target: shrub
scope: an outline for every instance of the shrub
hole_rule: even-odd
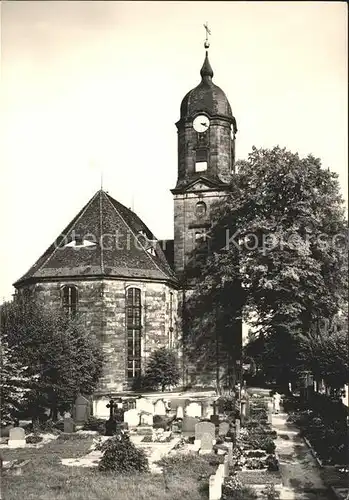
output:
[[[268,454],[271,454],[275,452],[275,448],[276,448],[275,444],[273,440],[269,438],[267,438],[262,444],[261,448],[265,450]]]
[[[149,472],[149,467],[148,460],[143,449],[137,449],[130,440],[127,434],[121,433],[104,442],[99,448],[104,453],[98,465],[100,471],[110,471],[122,473],[136,472]]]
[[[280,497],[280,492],[275,489],[275,485],[273,484],[269,484],[267,487],[263,492],[266,497],[266,500],[278,500]]]
[[[253,488],[247,486],[243,486],[241,482],[235,477],[231,477],[227,479],[223,485],[222,492],[223,496],[222,497],[223,500],[255,500],[258,498],[257,494]]]
[[[279,463],[275,455],[269,455],[266,460],[265,463],[269,471],[278,471],[279,469]]]
[[[211,454],[202,456],[194,454],[186,454],[184,455],[179,454],[175,455],[168,455],[162,458],[157,464],[165,469],[168,473],[181,475],[185,472],[201,480],[203,479],[207,480],[209,476],[215,473],[218,466],[224,459],[223,455],[217,455]]]
[[[159,428],[163,428],[165,431],[169,429],[170,425],[174,419],[170,417],[158,415],[154,415],[153,420],[153,428],[157,429]]]
[[[35,421],[27,426],[25,430],[26,432],[30,433],[34,432],[35,433],[40,433],[38,432],[44,433],[57,434],[63,431],[64,427],[64,425],[63,421],[54,422],[50,419],[49,419],[45,421]]]
[[[80,433],[62,433],[58,436],[57,440],[63,441],[80,440],[85,440],[90,439],[90,436],[86,434]]]
[[[83,429],[83,430],[87,430],[96,431],[100,434],[104,435],[106,426],[106,422],[104,419],[100,419],[93,416],[90,416],[86,423],[84,424]]]
[[[34,435],[30,435],[25,438],[26,443],[29,444],[36,444],[42,441],[44,439],[40,436],[35,434]]]

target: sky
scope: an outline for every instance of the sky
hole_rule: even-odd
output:
[[[236,159],[246,158],[253,147],[281,146],[305,156],[311,153],[322,160],[323,165],[338,173],[344,197],[347,201],[348,125],[347,8],[345,2],[192,2],[12,1],[2,0],[1,5],[1,91],[0,194],[1,232],[0,249],[0,299],[11,297],[13,283],[25,273],[101,186],[101,174],[103,170],[103,188],[118,201],[135,210],[159,239],[173,238],[173,199],[170,190],[175,186],[177,175],[177,134],[175,124],[179,118],[180,103],[185,94],[200,82],[199,72],[204,59],[205,21],[211,29],[210,61],[214,71],[214,82],[226,92],[238,125]]]

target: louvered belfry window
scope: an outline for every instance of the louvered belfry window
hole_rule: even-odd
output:
[[[126,292],[126,307],[127,341],[127,378],[132,379],[140,376],[141,372],[141,290],[137,288],[129,288]]]
[[[63,287],[61,291],[62,295],[62,305],[65,312],[70,316],[72,316],[76,314],[77,310],[78,296],[78,292],[76,287],[71,285],[67,285]]]
[[[207,170],[208,153],[206,148],[198,148],[196,151],[195,170],[197,172],[203,171]]]

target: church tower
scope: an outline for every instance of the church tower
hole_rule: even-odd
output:
[[[208,245],[206,234],[211,225],[211,208],[225,194],[234,172],[235,154],[235,135],[237,131],[236,121],[232,113],[231,107],[223,90],[213,83],[213,71],[209,61],[208,54],[209,43],[206,36],[205,48],[206,54],[200,73],[202,81],[183,98],[180,109],[180,119],[176,124],[178,132],[178,175],[176,187],[171,190],[174,196],[174,265],[176,273],[180,277],[186,266],[193,251],[199,243],[201,249]]]

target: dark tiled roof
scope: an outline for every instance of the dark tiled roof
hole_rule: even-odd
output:
[[[168,263],[171,267],[173,270],[174,268],[174,240],[159,240],[159,243],[162,249]]]
[[[48,249],[44,253],[26,274],[13,285],[18,287],[28,280],[36,280],[53,278],[98,276],[105,277],[115,277],[162,280],[175,280],[175,275],[167,261],[159,243],[149,229],[136,214],[115,200],[101,189],[93,197],[83,208]],[[65,246],[75,238],[79,244],[79,240],[95,242],[94,246],[83,246],[77,247]]]

